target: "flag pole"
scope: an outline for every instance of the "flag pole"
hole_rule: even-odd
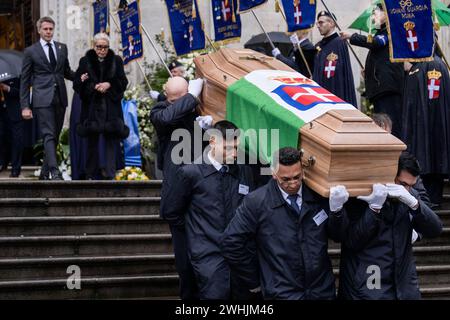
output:
[[[342,31],[336,20],[326,4],[325,4],[324,0],[320,0],[324,7],[331,17],[339,31]],[[353,47],[351,45],[346,39],[345,41],[353,54],[358,63],[363,70],[364,68],[364,67],[362,63],[356,54]]]
[[[253,9],[251,10],[250,10],[255,18],[260,27],[266,36],[269,41],[270,45],[271,45],[272,49],[275,49],[275,47],[272,41],[269,36],[264,27],[255,13]]]
[[[148,79],[144,71],[142,66],[139,61],[136,61],[136,62],[139,67],[139,68],[143,75],[145,81],[150,90],[152,90],[152,88]],[[111,18],[113,21],[118,31],[120,32],[120,27],[114,17],[111,13],[109,13]]]
[[[302,49],[300,44],[298,42],[297,44],[297,48],[298,48],[303,61],[304,62],[310,77],[311,80],[313,76],[309,65],[304,54],[303,49]],[[285,14],[281,8],[281,7],[278,0],[276,0],[276,4],[278,7],[279,11],[281,14],[286,23],[287,23],[287,20]]]
[[[157,49],[157,48],[154,42],[147,31],[143,24],[141,22],[141,27],[144,32],[146,36],[149,40],[151,44],[161,61],[165,68],[168,72],[170,76],[170,77],[174,77],[173,76],[165,61],[164,60]]]

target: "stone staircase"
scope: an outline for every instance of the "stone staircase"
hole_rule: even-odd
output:
[[[56,182],[0,180],[0,299],[108,299],[176,298],[178,290],[178,279],[175,269],[168,226],[158,217],[161,181],[139,182],[91,181]],[[445,203],[438,212],[446,227],[440,238],[418,242],[413,250],[417,258],[418,272],[424,298],[435,299],[450,299],[450,189],[446,189]],[[72,273],[68,272],[68,266],[78,266],[81,272],[81,290],[67,288],[67,282]],[[329,251],[337,275],[339,259],[339,246],[332,245]]]

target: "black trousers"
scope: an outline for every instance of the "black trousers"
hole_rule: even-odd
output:
[[[6,110],[0,106],[0,128],[0,166],[7,166],[11,160],[12,172],[16,172],[20,173],[22,160],[22,156],[24,147],[24,136],[25,124],[24,120],[19,120],[17,121],[10,119]]]
[[[383,113],[387,114],[390,118],[392,122],[392,134],[401,140],[402,118],[402,96],[399,94],[387,94],[380,97],[376,98],[371,101],[374,106],[374,113]]]
[[[198,289],[193,269],[187,253],[186,234],[184,230],[176,227],[170,226],[172,236],[172,240],[175,257],[175,263],[176,269],[179,275],[180,287],[180,298],[183,300],[198,300]]]
[[[426,189],[432,203],[437,204],[441,204],[443,196],[444,182],[444,180],[446,176],[441,174],[427,174],[421,176],[425,189]]]
[[[58,89],[55,87],[54,97],[52,103],[49,107],[39,108],[35,108],[33,112],[37,119],[38,124],[41,137],[42,137],[43,141],[45,155],[44,156],[44,162],[42,168],[45,172],[58,168],[56,149],[59,142],[59,137],[63,126],[66,107],[61,105]]]

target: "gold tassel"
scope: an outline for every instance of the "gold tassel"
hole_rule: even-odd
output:
[[[367,38],[367,43],[373,43],[373,35],[371,34],[369,34]]]
[[[279,1],[277,0],[275,0],[275,12],[279,13],[281,9],[280,6]]]
[[[435,21],[434,26],[435,31],[439,31],[440,30],[440,26],[439,22],[436,22]]]
[[[197,15],[196,11],[195,0],[192,0],[193,4],[192,5],[192,19],[196,19]]]
[[[234,7],[234,0],[228,0],[232,2],[232,22],[235,23],[236,23],[236,17]]]
[[[314,5],[315,4],[315,0],[310,0],[309,4],[310,2],[310,5]]]

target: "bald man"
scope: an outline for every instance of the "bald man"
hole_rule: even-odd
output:
[[[162,171],[164,176],[161,193],[160,215],[163,219],[166,216],[164,210],[167,191],[168,192],[176,182],[176,171],[181,165],[176,162],[177,159],[172,159],[172,149],[181,142],[171,140],[172,133],[176,130],[180,129],[184,129],[188,131],[193,138],[194,134],[194,128],[195,120],[198,115],[196,109],[203,86],[203,80],[199,79],[188,82],[183,77],[173,77],[168,80],[164,87],[165,94],[167,100],[159,102],[152,109],[150,115],[150,119],[156,130],[158,139],[157,162],[158,168]],[[184,300],[198,299],[198,291],[193,271],[187,254],[186,237],[184,226],[172,226],[169,221],[173,244],[175,257],[176,268],[180,278],[180,298]],[[191,158],[193,157],[193,152],[191,152]],[[192,163],[196,159],[191,159]]]

